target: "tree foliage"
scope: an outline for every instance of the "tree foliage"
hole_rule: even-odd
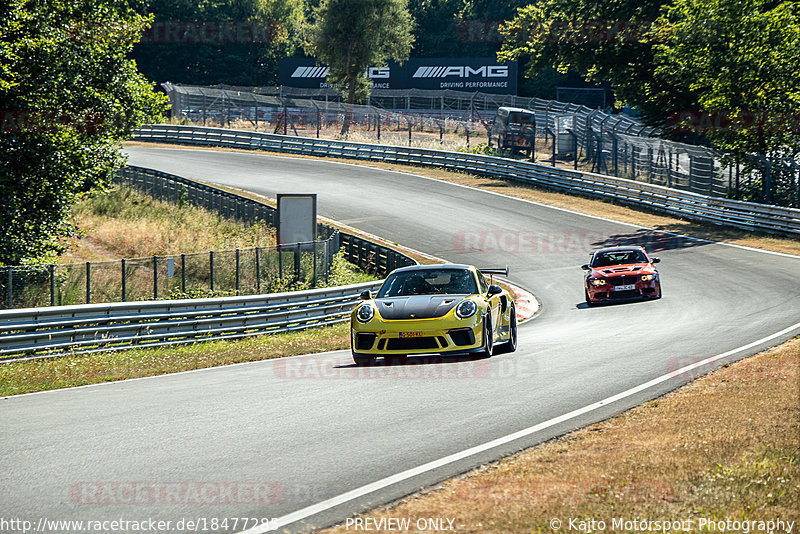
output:
[[[506,41],[499,56],[506,59],[530,59],[527,75],[535,76],[548,64],[563,72],[574,70],[590,81],[611,81],[619,103],[636,106],[647,123],[664,128],[666,133],[682,140],[712,143],[721,148],[741,153],[797,154],[800,141],[797,125],[800,102],[797,80],[800,75],[800,27],[796,2],[775,0],[626,0],[611,2],[594,0],[545,0],[519,10],[517,17],[502,29]],[[671,129],[673,119],[688,115],[692,124]],[[707,124],[697,124],[697,117],[706,117]]]
[[[309,28],[309,39],[306,45],[306,52],[330,67],[329,81],[339,85],[349,104],[367,95],[371,84],[365,73],[367,68],[373,66],[384,66],[388,60],[402,61],[409,57],[413,41],[413,22],[408,10],[406,0],[323,0],[314,10],[314,22]],[[343,121],[343,132],[347,131],[348,120]]]
[[[132,55],[144,76],[159,82],[170,81],[189,84],[208,85],[223,83],[237,85],[277,85],[278,61],[293,54],[299,48],[301,30],[305,20],[306,0],[209,0],[201,2],[190,0],[144,0],[138,12],[154,15],[153,29],[146,33],[143,41],[135,46]],[[215,31],[218,25],[224,28],[227,22],[231,28]]]
[[[107,183],[110,174],[125,162],[118,149],[120,141],[129,137],[136,125],[157,119],[166,107],[165,101],[137,71],[134,63],[125,57],[147,23],[147,19],[137,14],[122,0],[9,0],[0,5],[0,161],[0,224],[3,228],[0,244],[0,264],[14,264],[45,261],[60,250],[60,240],[73,230],[69,222],[70,207],[82,196]]]
[[[689,131],[698,131],[720,147],[740,154],[756,152],[770,156],[797,156],[800,152],[800,33],[800,9],[795,2],[767,0],[677,0],[664,10],[657,26],[654,75],[668,81],[680,81],[696,97],[698,109],[703,113],[688,125],[678,125]],[[672,107],[671,112],[682,111]]]

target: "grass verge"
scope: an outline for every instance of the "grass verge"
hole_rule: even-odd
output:
[[[258,336],[237,341],[217,341],[162,348],[139,348],[118,352],[108,352],[82,356],[60,357],[0,364],[0,396],[4,396],[164,374],[197,369],[304,354],[349,348],[349,324],[343,323],[330,326],[301,331]]]
[[[275,230],[260,223],[246,227],[238,222],[222,218],[210,211],[187,204],[175,204],[155,199],[145,194],[126,187],[117,187],[107,192],[82,201],[74,209],[75,222],[82,231],[82,235],[72,241],[68,252],[59,258],[59,263],[91,261],[103,261],[157,255],[163,255],[275,245]]]
[[[612,202],[556,192],[543,188],[501,179],[491,178],[441,169],[339,158],[323,158],[327,161],[333,161],[409,173],[494,192],[551,206],[649,228],[707,239],[785,253],[800,255],[800,239],[793,239],[684,220],[618,204]],[[123,144],[127,147],[190,148],[194,150],[209,150],[254,153],[250,150],[210,147],[187,147],[171,144],[130,141]],[[317,157],[263,151],[264,153],[296,158],[321,159]]]
[[[447,481],[431,489],[360,516],[374,526],[383,518],[409,518],[413,533],[419,518],[453,518],[456,532],[589,532],[593,531],[656,532],[655,526],[643,529],[631,525],[614,528],[614,519],[685,522],[671,532],[746,532],[745,527],[735,528],[733,521],[765,521],[781,519],[798,527],[800,510],[800,336],[777,347],[711,373],[674,392],[606,420]],[[347,532],[345,525],[323,531],[329,533]],[[722,527],[702,522],[706,521],[732,521]],[[788,529],[773,528],[777,533]]]

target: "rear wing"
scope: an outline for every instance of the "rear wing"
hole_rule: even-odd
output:
[[[510,271],[509,266],[504,267],[506,268],[491,268],[479,269],[477,270],[483,274],[496,275],[503,275],[507,277]]]

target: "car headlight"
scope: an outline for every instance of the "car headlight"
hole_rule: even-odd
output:
[[[359,307],[356,315],[359,321],[364,322],[368,322],[373,318],[374,314],[374,310],[372,306],[368,304],[363,304]]]
[[[456,309],[456,313],[459,318],[465,319],[470,317],[474,315],[477,311],[477,305],[471,300],[465,300],[458,305]]]
[[[606,284],[606,280],[604,279],[590,279],[590,283],[595,286],[601,286]]]
[[[641,278],[644,281],[649,281],[654,279],[656,275],[652,274],[644,274],[646,275],[642,275]]]

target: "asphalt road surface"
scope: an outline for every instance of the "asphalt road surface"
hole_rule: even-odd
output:
[[[347,351],[254,363],[3,399],[0,403],[1,514],[5,518],[28,520],[165,520],[173,530],[237,531],[253,526],[253,518],[281,518],[271,525],[296,530],[328,525],[373,505],[384,503],[498,457],[616,413],[665,392],[718,365],[749,355],[800,333],[800,258],[668,235],[412,175],[331,162],[253,154],[173,149],[131,148],[130,164],[242,188],[272,197],[279,193],[317,193],[319,214],[448,260],[487,267],[511,265],[511,280],[535,293],[543,307],[538,317],[520,327],[519,351],[485,360],[431,358],[406,364],[356,370]],[[583,302],[581,266],[592,248],[615,243],[643,244],[659,258],[664,296],[661,300],[587,308]],[[727,353],[722,358],[672,378],[660,378],[689,364]]]

